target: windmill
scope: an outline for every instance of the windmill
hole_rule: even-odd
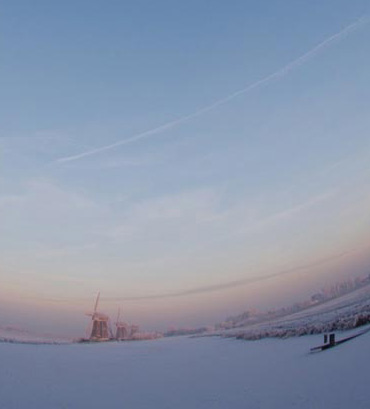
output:
[[[110,339],[109,330],[109,318],[108,316],[97,311],[100,297],[100,291],[97,296],[93,312],[86,314],[92,317],[92,327],[91,334],[89,338],[90,341],[106,341]]]
[[[121,341],[119,340],[124,340],[128,339],[129,335],[129,325],[126,323],[119,320],[120,318],[120,309],[119,307],[116,322],[116,332],[115,339]]]
[[[130,332],[129,337],[130,339],[134,339],[134,337],[139,331],[139,326],[134,324],[130,325]]]

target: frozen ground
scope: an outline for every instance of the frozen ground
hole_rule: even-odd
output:
[[[370,397],[368,360],[370,343],[370,333],[330,350],[310,355],[309,348],[322,342],[321,334],[287,339],[265,339],[256,341],[216,338],[165,338],[160,340],[122,343],[56,345],[33,345],[0,343],[0,407],[6,409],[58,409],[109,408],[148,409],[219,408],[236,409],[273,408],[328,409],[369,408]]]

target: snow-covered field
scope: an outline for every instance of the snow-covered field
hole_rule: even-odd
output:
[[[322,343],[322,335],[315,335],[285,339],[268,339],[249,341],[215,337],[201,338],[167,338],[151,341],[92,344],[48,345],[35,345],[0,343],[0,409],[25,409],[140,408],[177,409],[225,408],[229,409],[264,408],[357,409],[370,408],[369,363],[370,332],[345,344],[324,352],[309,354],[309,348]]]

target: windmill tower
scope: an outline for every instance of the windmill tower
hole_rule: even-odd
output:
[[[91,334],[89,340],[92,341],[106,341],[110,339],[109,332],[109,325],[108,327],[109,318],[108,316],[97,311],[100,297],[100,292],[99,292],[96,300],[93,313],[86,314],[92,317],[92,327]]]
[[[116,332],[115,339],[121,341],[119,340],[124,340],[128,339],[129,333],[129,328],[128,324],[119,320],[120,318],[120,308],[118,311],[116,322]]]

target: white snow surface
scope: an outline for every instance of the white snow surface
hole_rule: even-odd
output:
[[[0,343],[0,409],[68,409],[99,408],[157,409],[221,408],[236,409],[257,408],[344,409],[353,408],[358,409],[370,407],[369,368],[368,362],[370,341],[370,332],[349,342],[326,351],[313,354],[309,352],[310,348],[322,343],[322,335],[314,335],[284,339],[266,339],[250,341],[216,337],[194,338],[181,337],[167,338],[149,341],[91,344],[51,345],[36,345]],[[347,331],[344,336],[352,334]]]

